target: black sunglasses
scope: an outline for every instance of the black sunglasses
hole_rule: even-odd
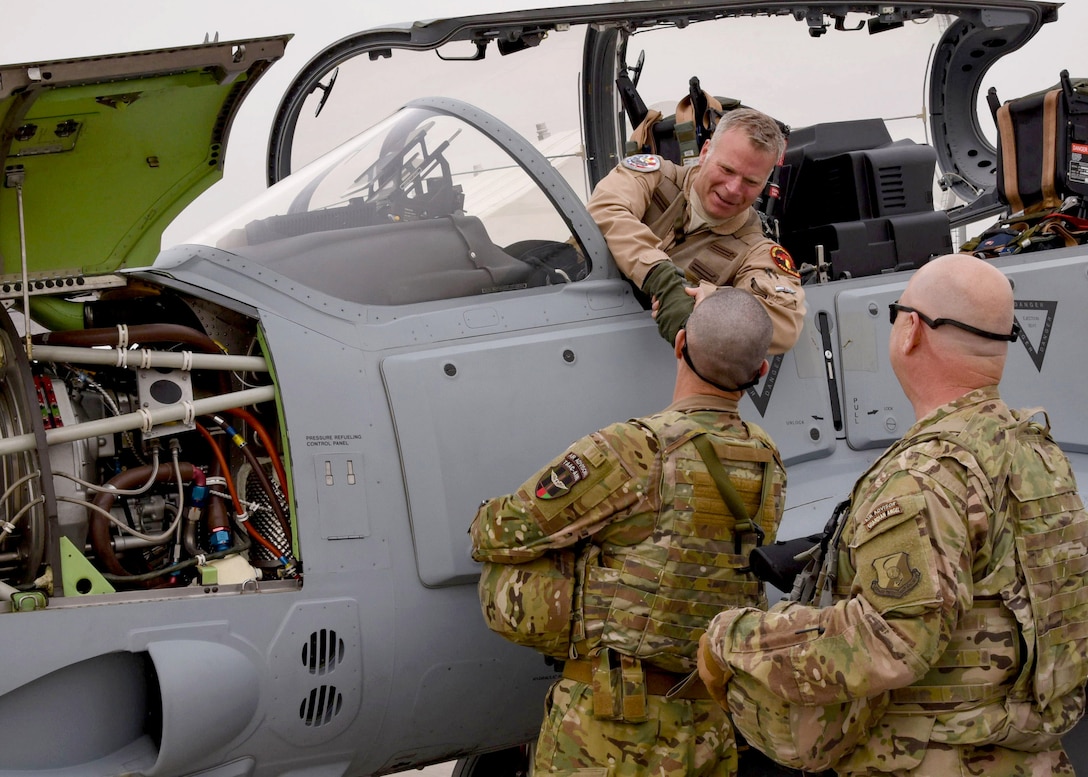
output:
[[[942,318],[932,319],[914,308],[894,302],[889,304],[889,314],[890,322],[894,325],[898,312],[916,313],[921,321],[934,330],[943,325],[951,325],[975,335],[994,340],[1014,342],[1019,338],[1021,331],[1019,324],[1014,319],[1011,334],[1001,334],[982,330],[962,322],[948,318]]]

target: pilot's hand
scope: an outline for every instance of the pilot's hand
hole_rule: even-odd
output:
[[[685,292],[694,299],[694,306],[698,306],[704,299],[719,288],[707,282],[703,282],[698,285],[693,287],[685,287]]]
[[[656,299],[656,308],[655,319],[661,334],[670,344],[674,343],[679,330],[683,328],[694,307],[695,302],[686,292],[682,277],[678,274],[677,269],[671,262],[661,262],[653,267],[643,283],[642,290]]]
[[[685,286],[684,290],[687,295],[693,298],[695,308],[712,293],[719,287],[706,283],[702,283],[694,287]],[[660,306],[660,302],[656,297],[652,299],[651,313],[656,322]]]
[[[712,698],[724,709],[728,711],[726,688],[732,672],[720,665],[712,653],[709,638],[705,632],[700,639],[697,653],[698,669],[699,676]]]

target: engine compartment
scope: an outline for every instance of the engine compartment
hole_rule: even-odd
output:
[[[7,309],[2,313],[4,365],[0,385],[0,421],[4,430],[0,460],[7,489],[1,504],[0,579],[13,609],[35,609],[45,604],[43,597],[77,597],[137,590],[199,587],[210,593],[224,585],[258,585],[263,580],[299,580],[285,460],[274,389],[255,320],[205,301],[132,281],[79,302],[34,297],[30,310],[34,320],[78,316],[85,327],[21,335]]]

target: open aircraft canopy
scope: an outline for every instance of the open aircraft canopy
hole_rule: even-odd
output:
[[[648,103],[660,103],[666,115],[688,91],[690,76],[697,76],[708,93],[736,98],[793,126],[879,115],[892,123],[892,136],[929,140],[936,150],[945,184],[964,204],[993,189],[996,154],[990,117],[978,115],[986,75],[999,59],[1023,46],[1044,24],[1056,20],[1060,3],[1013,0],[985,2],[816,3],[685,0],[663,4],[652,0],[523,11],[430,21],[357,33],[326,48],[303,69],[284,96],[269,141],[268,178],[273,183],[343,139],[333,129],[346,115],[370,123],[411,98],[436,94],[460,97],[504,120],[527,137],[577,130],[581,145],[571,143],[564,153],[585,153],[587,190],[617,163],[631,128],[622,108],[615,78],[627,73]],[[577,93],[579,102],[562,101]]]

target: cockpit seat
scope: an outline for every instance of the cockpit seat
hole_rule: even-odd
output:
[[[311,233],[259,245],[262,262],[271,269],[334,297],[362,304],[393,305],[462,297],[547,283],[538,267],[515,258],[493,243],[479,217],[453,214],[447,217]]]
[[[527,239],[505,246],[504,251],[533,267],[546,276],[547,282],[551,284],[572,282],[584,279],[588,274],[588,266],[578,249],[571,241],[558,241],[539,239]]]

